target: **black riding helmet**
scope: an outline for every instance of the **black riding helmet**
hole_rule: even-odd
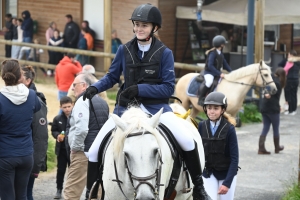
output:
[[[203,110],[204,110],[206,114],[207,113],[206,106],[209,105],[219,105],[226,110],[227,106],[227,98],[223,93],[219,92],[213,92],[209,94],[208,94],[204,101]]]
[[[212,42],[214,47],[218,48],[219,47],[223,44],[227,43],[226,39],[222,35],[218,35],[214,37]]]
[[[145,39],[139,41],[148,41],[153,35],[155,27],[156,26],[159,28],[157,29],[161,28],[162,21],[162,17],[160,12],[158,8],[148,3],[149,4],[143,4],[139,6],[134,10],[130,19],[128,20],[132,20],[132,23],[134,23],[134,21],[149,22],[153,24],[153,28],[150,35]]]

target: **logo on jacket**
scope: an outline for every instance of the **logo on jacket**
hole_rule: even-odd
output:
[[[46,120],[45,118],[40,118],[39,121],[40,125],[45,125],[47,121]]]
[[[81,113],[79,113],[78,116],[80,118],[84,115]]]
[[[145,70],[145,73],[150,74],[154,74],[155,72],[155,70]]]

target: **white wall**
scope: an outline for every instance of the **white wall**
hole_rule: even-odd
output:
[[[96,33],[96,39],[101,40],[105,39],[104,38],[104,0],[84,0],[83,5],[83,20],[85,20],[89,21],[90,26]]]

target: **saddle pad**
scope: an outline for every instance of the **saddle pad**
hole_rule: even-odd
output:
[[[193,97],[197,97],[198,95],[198,91],[200,87],[201,83],[196,80],[196,78],[198,76],[193,77],[195,78],[192,78],[188,86],[187,93],[187,95]]]

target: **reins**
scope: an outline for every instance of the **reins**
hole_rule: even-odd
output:
[[[255,86],[261,88],[266,88],[266,86],[274,82],[274,81],[267,82],[264,78],[262,74],[262,70],[266,70],[268,69],[263,69],[261,63],[259,65],[259,69],[256,76],[255,83],[258,78],[259,73],[261,77],[263,82],[263,86],[257,86],[254,84],[248,84],[243,82],[233,81],[229,80],[224,77],[223,79],[227,81],[232,83],[244,85],[249,86]]]

